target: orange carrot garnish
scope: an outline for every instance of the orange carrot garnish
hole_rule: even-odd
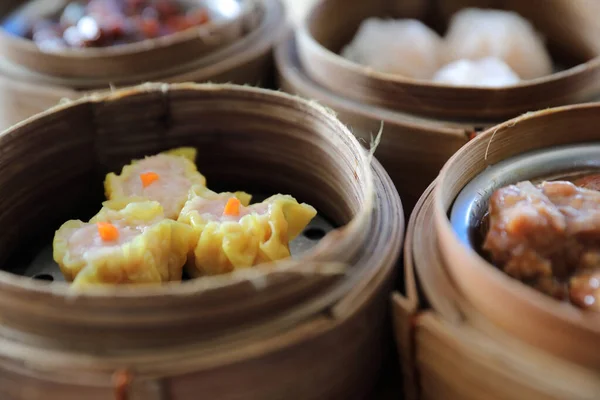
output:
[[[153,172],[148,172],[140,174],[140,178],[142,183],[142,185],[144,188],[148,186],[159,179],[159,175],[157,173]]]
[[[223,215],[230,216],[238,216],[240,213],[240,204],[241,204],[240,200],[234,197],[231,197],[227,202],[224,208]]]
[[[98,222],[97,225],[98,232],[100,236],[103,241],[113,241],[119,239],[119,232],[117,228],[113,224],[106,222]]]

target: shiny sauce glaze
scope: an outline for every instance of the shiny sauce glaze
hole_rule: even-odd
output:
[[[488,212],[478,227],[480,250],[487,259],[512,277],[559,300],[569,301],[576,306],[592,311],[600,312],[600,174],[573,177],[569,180],[535,182],[525,181],[498,189],[490,198]]]
[[[18,10],[3,22],[3,28],[11,34],[33,40],[41,50],[52,51],[68,48],[99,48],[131,43],[157,38],[179,32],[195,26],[199,26],[209,22],[209,13],[204,7],[175,0],[75,0],[68,3],[58,11],[51,15],[39,15],[34,17]]]

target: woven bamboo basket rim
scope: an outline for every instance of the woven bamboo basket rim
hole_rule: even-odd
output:
[[[192,65],[193,70],[172,71],[178,75],[168,76],[156,76],[156,81],[165,82],[203,82],[249,84],[259,86],[272,86],[272,51],[275,44],[287,27],[284,8],[280,0],[262,0],[264,7],[259,9],[263,15],[257,21],[260,25],[234,45],[230,47],[226,54],[219,52],[224,57],[216,57],[210,65]],[[57,104],[64,99],[77,99],[88,91],[109,91],[127,82],[120,82],[116,85],[103,84],[96,89],[75,89],[42,81],[32,80],[30,76],[18,75],[10,75],[7,71],[2,72],[2,60],[0,60],[0,100],[2,104],[0,112],[0,130],[6,129],[18,122]],[[132,84],[139,84],[145,81],[133,81]]]
[[[296,38],[291,33],[275,48],[275,60],[279,87],[286,92],[317,100],[337,113],[340,120],[349,126],[353,133],[364,143],[369,143],[371,137],[381,129],[382,137],[375,155],[391,176],[402,198],[407,216],[422,192],[437,175],[445,162],[452,154],[488,125],[465,122],[460,123],[419,117],[344,98],[317,84],[308,77],[299,62],[296,51]],[[418,173],[411,173],[413,167],[417,167]]]
[[[455,197],[465,184],[486,166],[514,155],[538,148],[546,148],[579,140],[586,142],[594,140],[594,133],[570,130],[569,134],[546,132],[545,142],[531,142],[526,135],[527,129],[534,133],[536,124],[543,124],[548,120],[556,122],[556,118],[561,118],[597,110],[600,103],[579,105],[567,106],[530,113],[509,121],[487,131],[461,149],[449,160],[440,173],[434,196],[435,227],[442,255],[454,280],[462,292],[479,312],[517,335],[532,341],[541,326],[560,328],[546,334],[544,341],[538,340],[541,347],[549,347],[565,356],[573,357],[584,364],[598,367],[600,363],[600,353],[587,351],[582,343],[595,343],[600,336],[600,315],[592,312],[584,312],[569,304],[561,303],[517,281],[491,265],[473,250],[460,243],[450,224],[447,214]],[[473,292],[472,283],[467,283],[463,275],[467,269],[471,278],[479,282],[479,288],[484,287],[503,297],[503,306],[492,311],[481,295]],[[507,312],[509,305],[523,311],[517,314]],[[466,269],[457,268],[460,262],[464,263]],[[521,329],[514,326],[516,322],[526,328]],[[560,349],[552,342],[560,340]],[[461,170],[459,178],[456,174],[457,168]]]
[[[362,388],[372,377],[379,345],[385,300],[391,285],[402,243],[404,226],[401,202],[388,175],[375,159],[366,165],[372,172],[374,190],[370,226],[366,231],[366,250],[353,260],[355,272],[365,271],[342,297],[295,320],[277,325],[270,320],[259,322],[259,329],[230,332],[210,338],[198,338],[194,341],[181,343],[167,336],[162,339],[170,343],[166,346],[120,349],[114,353],[102,348],[77,348],[67,343],[59,345],[42,340],[28,340],[26,332],[19,331],[13,336],[8,336],[0,329],[0,393],[14,394],[19,399],[32,393],[44,393],[48,399],[81,398],[110,396],[113,389],[115,372],[130,371],[133,378],[129,392],[131,398],[156,399],[193,399],[200,393],[224,392],[230,396],[240,391],[227,389],[232,380],[251,380],[260,369],[274,372],[273,368],[282,368],[280,378],[266,384],[263,379],[247,388],[247,396],[259,398],[273,397],[290,388],[299,389],[288,394],[289,398],[322,398],[317,394],[350,393],[352,389]],[[313,124],[310,117],[296,118],[306,108],[323,112],[322,108],[288,95],[269,91],[269,97],[278,102],[292,102],[302,107],[292,122],[300,127]],[[263,90],[227,85],[198,85],[206,89],[241,90],[245,93],[263,93]],[[185,84],[169,86],[172,90],[189,91],[182,99],[187,100],[199,86]],[[126,97],[135,90],[159,91],[164,85],[149,85],[118,93]],[[254,107],[250,112],[268,115],[271,110],[263,104],[253,101]],[[307,374],[298,380],[293,372],[308,366],[316,375]],[[198,106],[197,102],[185,103],[178,110],[192,113]],[[82,320],[72,324],[92,335],[91,328]],[[325,360],[303,355],[312,351],[317,354],[324,353],[332,357]],[[349,354],[366,363],[358,367],[342,354]],[[5,304],[9,296],[1,296],[0,315],[12,304]],[[217,387],[210,380],[226,379],[225,384]],[[331,384],[310,388],[312,381]],[[341,352],[331,346],[332,341],[344,348]],[[157,335],[150,329],[141,336]],[[360,204],[355,198],[353,209],[358,209]],[[271,128],[275,132],[283,128],[278,125]],[[219,100],[210,96],[210,105]],[[113,305],[118,308],[123,301],[116,301]],[[328,113],[325,120],[336,120]],[[31,390],[22,393],[20,386]],[[358,188],[352,196],[361,195]],[[345,177],[341,170],[336,176]],[[28,122],[41,121],[39,117]],[[244,121],[238,124],[243,130]],[[26,121],[18,126],[28,126]],[[2,316],[4,328],[7,321]]]
[[[59,329],[68,324],[91,326],[122,332],[123,338],[116,342],[112,339],[111,346],[118,350],[139,336],[129,329],[140,325],[165,329],[178,326],[185,319],[197,325],[201,321],[215,326],[203,325],[203,341],[218,333],[225,340],[231,340],[240,335],[257,335],[287,328],[337,303],[335,312],[345,312],[361,295],[359,289],[371,286],[382,265],[395,264],[401,244],[404,224],[402,206],[389,177],[346,128],[331,113],[315,103],[282,93],[234,85],[194,84],[147,84],[110,93],[89,95],[82,99],[58,106],[18,124],[0,135],[0,144],[30,126],[43,126],[45,120],[55,121],[57,116],[83,106],[110,105],[137,95],[174,96],[179,100],[212,93],[237,101],[241,99],[262,115],[271,102],[281,109],[293,107],[306,114],[305,123],[310,123],[310,118],[318,118],[316,123],[331,129],[331,134],[321,139],[320,146],[336,145],[336,151],[353,165],[353,189],[352,206],[355,213],[345,226],[326,235],[313,250],[296,259],[236,272],[228,276],[207,277],[179,284],[166,284],[159,288],[128,287],[98,288],[85,293],[71,293],[66,284],[55,283],[48,285],[0,271],[0,315],[4,315],[0,336],[25,343],[44,343],[45,348],[62,348],[85,349],[98,345],[85,338],[70,341],[72,334]],[[387,203],[374,209],[375,194],[372,167],[378,172],[377,201],[386,193]],[[283,299],[283,303],[270,305],[268,309],[259,313],[261,301]],[[138,347],[154,346],[157,338],[149,337],[134,343]],[[253,293],[260,295],[240,306],[233,305]],[[390,230],[394,239],[380,241],[377,236]],[[232,318],[244,311],[242,320],[231,330]],[[207,311],[198,305],[218,302],[218,307]],[[191,341],[189,333],[182,332],[182,340]],[[352,149],[352,161],[342,152]],[[260,324],[252,326],[248,320],[261,320]],[[72,310],[68,314],[58,309],[62,306]],[[217,310],[219,320],[213,325]],[[17,306],[21,314],[14,314]]]
[[[52,74],[79,77],[110,76],[113,67],[109,64],[104,65],[110,72],[99,72],[97,68],[88,68],[92,65],[109,60],[112,64],[152,53],[157,53],[153,60],[160,60],[159,53],[164,53],[171,48],[176,46],[181,50],[177,52],[178,60],[173,60],[174,52],[169,52],[169,62],[185,62],[193,59],[204,53],[209,53],[240,38],[243,34],[243,25],[260,0],[236,0],[240,6],[239,16],[230,20],[220,21],[209,21],[205,25],[192,27],[166,36],[111,47],[78,49],[68,48],[53,52],[43,52],[32,40],[9,34],[0,28],[0,46],[4,55],[19,65],[23,65],[30,69]],[[59,67],[56,63],[63,63]],[[75,65],[70,67],[66,64]]]
[[[213,368],[217,364],[239,360],[290,345],[288,341],[299,342],[318,336],[328,330],[334,329],[357,313],[371,297],[378,290],[395,275],[396,263],[403,244],[404,232],[403,216],[397,195],[391,189],[379,194],[394,200],[399,223],[385,225],[389,239],[397,239],[385,244],[388,250],[380,268],[373,268],[365,279],[353,287],[341,298],[326,309],[308,315],[294,325],[271,325],[267,322],[258,329],[245,330],[180,346],[176,345],[165,348],[156,348],[149,351],[115,354],[93,354],[104,361],[96,364],[98,370],[112,370],[116,367],[126,365],[151,376],[159,369],[171,375],[188,372],[199,366],[196,359],[192,362],[191,358],[217,354],[218,358],[202,360],[201,368]],[[20,361],[29,359],[51,370],[61,365],[69,365],[75,371],[80,367],[90,368],[90,354],[74,349],[39,347],[23,341],[0,335],[0,352],[3,356]],[[374,161],[373,169],[377,178],[379,187],[393,188],[390,180],[381,165]],[[264,341],[266,346],[255,346],[257,341]],[[163,370],[164,364],[158,367],[156,363],[167,363],[168,367]]]
[[[600,69],[600,58],[596,57],[572,67],[539,78],[522,81],[517,84],[502,88],[461,87],[424,80],[419,80],[382,72],[358,64],[344,58],[322,45],[313,35],[313,27],[321,12],[334,4],[344,6],[343,2],[336,0],[325,0],[315,4],[311,9],[297,31],[300,56],[303,66],[311,77],[321,85],[341,95],[367,103],[383,106],[394,110],[411,112],[425,116],[449,118],[460,120],[464,119],[503,120],[534,109],[560,105],[566,102],[588,100],[597,95],[600,90],[597,77]],[[528,103],[520,104],[523,96],[537,99]],[[437,6],[437,2],[423,1],[428,7]],[[519,107],[511,106],[511,102],[519,104]],[[406,98],[407,94],[412,97],[408,103]],[[552,93],[559,90],[563,93]],[[484,6],[491,6],[486,2]]]
[[[261,360],[281,360],[283,355],[300,347],[307,349],[311,346],[321,346],[328,336],[343,338],[342,331],[350,329],[361,329],[363,314],[373,312],[374,298],[381,295],[386,282],[393,276],[393,264],[389,264],[380,270],[369,285],[353,291],[350,297],[359,297],[352,300],[349,308],[347,298],[333,308],[331,314],[325,313],[312,316],[309,320],[300,322],[293,329],[258,337],[253,336],[234,342],[196,344],[175,348],[170,351],[153,350],[143,353],[124,354],[114,357],[81,354],[81,353],[50,350],[0,338],[1,367],[9,369],[29,385],[42,381],[49,384],[68,385],[73,382],[73,375],[77,376],[77,387],[115,390],[115,373],[128,372],[132,379],[127,391],[134,397],[163,399],[167,393],[173,393],[182,377],[192,374],[199,377],[221,369],[231,369],[235,372],[238,364],[250,363],[255,365]],[[339,379],[340,370],[331,370],[330,378]],[[343,367],[339,360],[332,365]],[[344,312],[335,312],[340,305]],[[270,386],[268,393],[274,391]],[[343,385],[355,385],[349,382]],[[314,361],[319,363],[330,361]]]
[[[334,318],[321,314],[308,315],[293,326],[281,327],[274,331],[269,327],[264,327],[259,333],[250,331],[224,337],[219,340],[185,345],[177,348],[154,349],[142,354],[138,353],[104,356],[94,354],[95,360],[91,362],[90,355],[81,352],[32,346],[28,344],[0,337],[0,354],[16,363],[31,362],[51,375],[55,374],[63,379],[69,379],[69,375],[82,368],[94,372],[111,374],[125,366],[148,378],[172,376],[189,373],[200,368],[205,369],[214,368],[249,358],[257,357],[262,354],[276,351],[291,346],[300,344],[339,327],[364,305],[364,295],[369,294],[391,276],[392,267],[379,272],[367,287],[360,300],[342,313],[335,313]],[[350,293],[357,297],[359,293]],[[52,371],[56,368],[62,368],[58,371]],[[63,369],[66,364],[69,368]]]
[[[417,276],[431,310],[421,304],[413,308],[417,318],[416,329],[433,330],[431,334],[438,335],[448,335],[454,341],[473,348],[473,354],[462,360],[474,363],[476,357],[484,362],[478,370],[482,372],[494,373],[497,379],[507,380],[505,384],[528,388],[535,391],[544,398],[594,399],[600,388],[600,381],[596,380],[599,372],[546,353],[506,334],[484,317],[461,295],[453,282],[438,248],[437,236],[431,232],[435,230],[434,213],[434,193],[437,182],[433,182],[420,199],[411,216],[407,229],[407,237],[405,241],[404,254],[407,282],[407,287],[414,286]],[[418,296],[407,294],[407,298],[419,303]],[[466,379],[457,371],[448,373],[456,374],[456,379]],[[398,293],[393,296],[396,303],[403,299]],[[469,388],[465,388],[463,395],[471,393]],[[410,363],[418,363],[413,358]],[[417,342],[415,346],[424,345]]]
[[[97,90],[110,87],[130,85],[148,81],[180,81],[191,75],[196,76],[200,70],[202,77],[208,78],[222,70],[244,62],[253,57],[266,51],[276,43],[286,29],[285,8],[281,0],[251,0],[255,2],[252,11],[252,16],[247,16],[248,33],[237,40],[211,52],[184,63],[173,63],[166,67],[144,73],[140,73],[132,75],[123,74],[109,78],[103,77],[98,78],[81,76],[67,77],[54,76],[34,71],[15,64],[6,59],[0,61],[0,73],[8,77],[33,83],[76,90]]]
[[[288,33],[285,39],[281,41],[275,49],[275,56],[278,72],[288,81],[293,83],[297,87],[302,86],[310,93],[310,97],[330,104],[336,109],[342,109],[354,114],[363,115],[387,123],[419,129],[434,130],[444,134],[454,135],[463,137],[476,128],[481,129],[495,124],[491,122],[465,121],[455,121],[423,117],[399,111],[392,110],[346,98],[320,85],[309,77],[299,61],[297,52],[298,34]]]
[[[405,241],[404,258],[404,265],[411,275],[407,276],[407,282],[415,282],[415,273],[432,308],[446,320],[453,323],[464,321],[465,315],[460,309],[459,299],[445,270],[439,268],[439,254],[435,240],[427,240],[432,235],[428,235],[423,227],[431,226],[430,204],[437,182],[436,178],[422,195],[411,214],[407,229],[407,237]],[[417,297],[416,288],[414,293],[409,293],[409,297]],[[417,267],[422,263],[426,268]],[[417,253],[417,249],[422,250]]]
[[[210,56],[204,57],[204,61],[172,71],[173,76],[155,75],[155,81],[166,82],[229,82],[238,84],[269,85],[272,62],[271,53],[274,45],[287,28],[284,8],[280,0],[263,0],[264,16],[260,18],[259,26],[235,44],[221,50]],[[0,114],[0,127],[5,129],[18,122],[57,104],[63,99],[77,99],[90,90],[97,92],[108,91],[128,83],[121,80],[110,86],[107,81],[95,88],[69,87],[69,82],[44,79],[42,76],[20,73],[13,73],[5,69],[6,64],[0,59],[0,86],[3,92],[1,98],[4,103],[4,112]],[[141,79],[130,83],[137,84],[147,81]]]

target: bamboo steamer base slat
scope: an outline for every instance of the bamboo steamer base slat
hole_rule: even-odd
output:
[[[413,381],[405,379],[407,399],[441,399],[474,400],[483,398],[493,400],[525,399],[556,400],[572,399],[585,400],[597,399],[600,392],[600,373],[579,366],[546,354],[502,333],[473,309],[458,293],[446,272],[437,249],[433,226],[433,183],[424,194],[415,208],[408,226],[404,258],[405,264],[406,296],[395,292],[393,300],[396,335],[405,376],[418,378]],[[419,278],[418,283],[426,294],[426,298],[418,298],[415,270]],[[430,309],[424,302],[430,303]]]
[[[287,27],[285,9],[281,0],[264,0],[264,11],[263,20],[255,30],[237,42],[205,57],[187,66],[173,66],[173,70],[163,71],[130,79],[121,84],[129,85],[152,81],[175,83],[180,82],[207,82],[245,84],[270,87],[273,79],[273,47]],[[80,86],[87,87],[91,82],[84,80],[65,80],[61,78],[53,78],[38,74],[10,64],[3,59],[0,63],[0,131],[29,117],[56,105],[63,99],[75,100],[89,93],[109,89],[114,83],[91,83],[90,89],[79,89]]]
[[[0,148],[5,149],[5,164],[14,159],[27,159],[16,173],[3,169],[0,190],[25,184],[36,189],[29,197],[22,197],[13,213],[4,212],[1,218],[12,218],[42,195],[57,213],[63,212],[55,204],[76,202],[44,195],[46,190],[64,186],[82,185],[94,174],[116,169],[136,155],[182,145],[194,145],[200,150],[199,167],[212,180],[222,182],[264,183],[306,199],[333,221],[347,224],[341,229],[328,233],[310,254],[261,270],[259,265],[246,273],[267,274],[259,289],[248,277],[239,284],[234,271],[228,283],[207,278],[135,293],[116,289],[87,296],[67,296],[66,288],[54,282],[51,287],[0,271],[0,318],[2,325],[24,334],[8,336],[0,329],[0,398],[11,400],[115,399],[114,372],[128,370],[132,376],[128,399],[190,400],[207,396],[220,399],[363,399],[373,387],[386,350],[384,326],[389,293],[403,239],[403,207],[389,177],[377,161],[369,162],[365,152],[346,128],[322,108],[285,94],[229,85],[158,85],[141,87],[87,98],[48,111],[17,125],[0,136]],[[313,293],[289,306],[275,301],[294,288],[276,279],[279,267],[287,265],[292,269],[279,271],[283,277],[294,277],[302,290],[302,274],[319,279],[319,270],[311,270],[312,263],[333,258],[349,267],[326,292]],[[42,224],[42,209],[36,208],[20,229],[31,232],[31,223]],[[15,243],[6,231],[0,239],[2,252]],[[36,185],[36,179],[47,179],[46,173],[60,177],[50,185]],[[145,324],[146,332],[131,331],[131,320]],[[107,342],[102,332],[120,333],[119,341]],[[21,157],[46,144],[41,157]],[[199,331],[195,340],[179,330]],[[289,149],[309,149],[301,158]],[[52,162],[54,168],[42,168],[43,162]],[[65,169],[74,177],[62,178]]]
[[[315,100],[335,111],[339,119],[350,127],[351,131],[365,144],[369,144],[383,124],[383,134],[375,155],[390,175],[401,196],[406,212],[409,213],[412,207],[429,184],[437,175],[442,166],[451,155],[469,140],[469,136],[475,125],[467,123],[455,123],[416,117],[353,101],[336,95],[310,80],[300,66],[297,56],[294,37],[290,36],[276,48],[275,55],[279,86],[285,91]]]

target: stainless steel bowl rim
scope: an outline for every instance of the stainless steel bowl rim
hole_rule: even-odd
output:
[[[600,143],[589,143],[548,148],[527,152],[504,160],[488,167],[468,183],[461,191],[455,200],[450,211],[450,221],[454,231],[461,243],[471,248],[476,248],[470,233],[480,222],[487,211],[490,197],[498,189],[505,186],[527,180],[548,179],[582,171],[600,169]]]

